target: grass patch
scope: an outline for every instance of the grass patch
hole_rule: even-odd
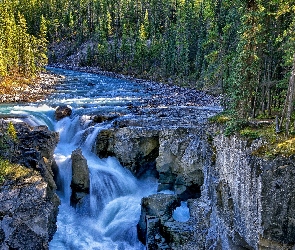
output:
[[[23,178],[28,176],[31,174],[32,170],[29,169],[18,164],[14,164],[6,160],[0,158],[0,184],[4,184],[2,183],[6,180],[15,180]]]
[[[229,136],[235,134],[241,137],[251,144],[253,140],[261,139],[265,142],[264,145],[255,150],[252,154],[259,157],[268,158],[274,158],[277,156],[281,156],[288,157],[295,154],[295,131],[291,132],[289,136],[284,133],[276,133],[275,128],[275,119],[268,119],[269,117],[262,119],[255,119],[250,121],[234,119],[229,115],[222,113],[211,118],[209,122],[218,124],[223,125],[224,129],[223,132],[225,136]]]
[[[210,117],[209,120],[210,123],[225,124],[231,120],[230,116],[227,115],[223,113],[220,113],[220,114]]]
[[[295,138],[294,134],[287,137],[284,133],[276,133],[274,124],[270,125],[261,125],[257,127],[247,127],[238,132],[243,137],[249,140],[254,140],[260,138],[266,143],[257,149],[252,154],[260,157],[267,158],[274,158],[277,156],[281,156],[288,157],[295,154]]]

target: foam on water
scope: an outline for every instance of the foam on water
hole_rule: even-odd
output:
[[[144,246],[138,241],[136,227],[140,214],[140,205],[142,197],[156,192],[156,180],[151,180],[139,181],[127,170],[123,168],[115,158],[99,159],[96,155],[91,152],[97,135],[101,129],[104,129],[110,125],[98,126],[100,125],[88,126],[90,125],[85,116],[76,116],[72,118],[65,118],[55,124],[55,128],[60,134],[60,141],[55,151],[55,158],[59,167],[59,176],[58,185],[60,189],[59,193],[62,203],[58,217],[58,229],[53,239],[50,243],[50,249],[102,249],[106,250],[119,249],[144,249]],[[75,209],[70,206],[70,202],[71,190],[70,185],[72,173],[71,172],[71,152],[77,148],[81,148],[88,165],[90,172],[90,193],[88,197],[85,197],[83,203],[79,204]]]

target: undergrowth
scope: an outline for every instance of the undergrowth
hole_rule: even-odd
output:
[[[0,184],[4,184],[2,183],[6,180],[15,180],[20,179],[26,177],[30,174],[32,170],[29,169],[20,165],[12,163],[7,160],[0,158]]]
[[[220,114],[210,118],[210,122],[217,124],[222,125],[224,128],[223,132],[225,136],[229,136],[235,134],[250,142],[257,139],[260,139],[264,141],[264,145],[253,151],[253,155],[265,158],[274,158],[277,156],[281,156],[288,157],[295,154],[295,135],[294,131],[287,135],[283,132],[279,133],[276,133],[275,126],[275,119],[268,119],[264,117],[259,119],[255,119],[247,121],[245,120],[238,120],[233,118],[229,115],[225,113]]]

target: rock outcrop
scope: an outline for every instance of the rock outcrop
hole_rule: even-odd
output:
[[[8,129],[8,123],[1,121],[1,129],[6,146],[0,149],[0,153],[1,157],[8,159],[12,162],[20,164],[28,169],[29,173],[26,177],[15,180],[6,180],[0,188],[0,249],[48,249],[48,243],[52,238],[56,230],[56,220],[58,211],[59,199],[55,192],[56,190],[56,185],[54,181],[54,177],[53,168],[56,172],[56,164],[53,158],[53,152],[59,138],[57,133],[49,131],[46,126],[31,127],[24,123],[16,123],[14,126],[16,133],[16,139],[5,134]]]
[[[93,116],[92,118],[93,122],[97,123],[101,123],[107,121],[111,121],[119,117],[121,115],[117,113],[111,113],[109,114],[98,114]]]
[[[72,164],[72,176],[71,187],[72,191],[71,198],[71,203],[76,204],[88,194],[89,194],[90,182],[89,175],[89,171],[86,158],[82,155],[82,151],[80,148],[73,151],[71,156]]]
[[[178,128],[174,129],[165,129],[159,133],[159,142],[160,146],[159,149],[159,155],[156,160],[156,166],[159,173],[159,184],[158,191],[167,190],[172,190],[179,195],[182,200],[186,200],[190,198],[195,198],[199,197],[201,192],[200,188],[203,184],[204,180],[203,167],[205,165],[206,155],[208,151],[206,144],[201,136],[202,136],[202,130],[198,129],[184,128]]]
[[[186,222],[178,222],[171,219],[165,222],[160,216],[152,217],[146,213],[147,207],[154,207],[153,202],[144,198],[142,204],[142,214],[139,225],[147,227],[139,232],[146,232],[146,246],[152,245],[149,249],[191,249],[195,250],[204,249],[222,249],[227,250],[238,249],[257,249],[290,250],[295,248],[295,235],[294,226],[295,216],[294,191],[295,183],[294,179],[295,170],[294,155],[288,158],[280,157],[273,159],[265,159],[255,156],[251,153],[262,145],[261,141],[248,142],[235,136],[229,138],[217,133],[212,133],[213,137],[207,136],[208,140],[203,142],[207,148],[207,154],[204,158],[204,164],[203,168],[204,180],[202,187],[201,197],[197,199],[189,199],[188,204],[190,212],[190,219]],[[153,237],[149,236],[150,232],[157,232]],[[146,224],[141,223],[146,220]]]
[[[102,130],[98,135],[96,142],[96,151],[99,157],[104,158],[110,156],[116,156],[122,165],[127,168],[137,176],[139,177],[148,172],[153,172],[149,174],[157,175],[155,168],[156,163],[156,159],[158,155],[159,151],[159,138],[158,131],[153,129],[148,129],[140,127],[124,127],[122,128],[114,128],[106,130]]]
[[[59,202],[59,198],[53,194],[49,185],[39,173],[37,173],[32,171],[27,177],[13,181],[7,181],[2,185],[0,187],[0,249],[24,249],[48,249],[48,243],[52,238],[56,230],[56,220]]]
[[[55,111],[55,119],[58,121],[62,119],[71,115],[72,113],[71,107],[70,109],[68,106],[58,106]]]
[[[161,230],[160,225],[172,219],[172,214],[174,209],[180,205],[180,200],[176,195],[157,194],[147,197],[143,198],[141,203],[142,209],[140,219],[138,225],[138,231],[139,239],[145,244],[146,244],[149,249],[156,249],[157,244],[165,245],[165,239],[161,235]],[[157,241],[153,240],[158,237]]]
[[[210,230],[215,233],[222,228],[224,234],[219,236],[221,249],[229,249],[233,246],[253,249],[292,249],[295,247],[295,205],[294,201],[295,195],[295,181],[294,177],[295,171],[294,155],[288,158],[282,157],[278,157],[275,159],[265,159],[254,156],[252,152],[262,145],[260,141],[254,141],[251,145],[246,141],[235,136],[228,138],[221,134],[214,137],[213,144],[216,150],[216,164],[210,169],[208,177],[209,181],[206,187],[209,195],[209,200],[214,201],[211,218],[212,219]],[[217,240],[213,238],[212,240],[207,242],[207,246],[213,245]],[[213,226],[214,222],[219,227]]]
[[[226,137],[214,126],[201,122],[192,126],[174,126],[168,121],[159,126],[159,120],[148,120],[148,118],[130,120],[120,120],[114,123],[114,127],[101,131],[98,135],[96,146],[97,153],[102,157],[116,156],[123,165],[139,176],[149,168],[155,168],[159,181],[158,191],[173,190],[178,200],[188,200],[188,205],[190,212],[190,219],[186,222],[179,222],[171,218],[166,220],[159,213],[163,207],[169,208],[171,215],[176,206],[170,206],[164,201],[171,198],[166,195],[144,198],[142,202],[142,213],[138,227],[139,237],[148,249],[185,249],[189,250],[214,249],[232,250],[247,249],[259,249],[290,250],[295,248],[295,205],[294,156],[289,158],[279,157],[275,159],[265,159],[254,156],[252,152],[262,145],[261,141],[249,142],[236,136]],[[162,201],[155,202],[158,199]]]

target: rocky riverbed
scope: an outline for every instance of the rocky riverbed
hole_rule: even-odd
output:
[[[83,67],[67,64],[56,63],[49,66],[60,68],[78,71],[97,74],[120,79],[132,81],[144,86],[147,92],[151,92],[154,93],[152,97],[147,100],[143,102],[141,107],[135,107],[134,106],[134,110],[138,109],[142,107],[156,107],[187,106],[219,106],[221,103],[221,96],[213,96],[204,92],[205,91],[200,91],[190,88],[182,87],[165,83],[156,82],[148,80],[140,79],[134,77],[101,70],[101,69],[94,67]],[[133,107],[131,104],[130,108]]]

